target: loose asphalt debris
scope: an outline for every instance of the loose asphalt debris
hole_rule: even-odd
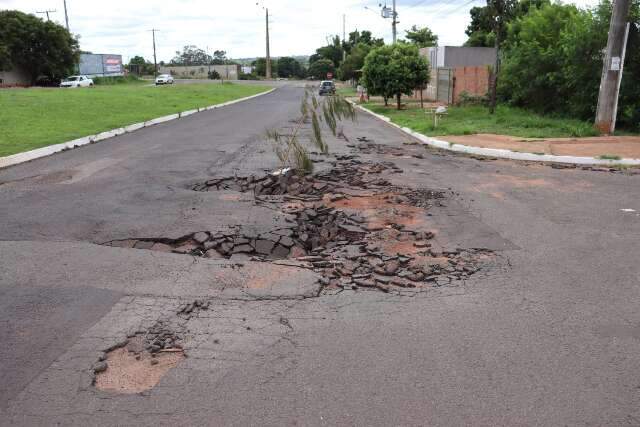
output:
[[[404,172],[391,162],[366,162],[357,159],[357,155],[338,155],[329,168],[313,175],[302,176],[291,170],[260,176],[214,178],[190,187],[196,191],[228,191],[253,192],[257,203],[269,203],[279,209],[288,225],[265,231],[249,226],[237,226],[221,231],[200,231],[175,240],[161,238],[131,239],[109,242],[108,245],[162,251],[216,259],[271,262],[312,269],[322,275],[321,283],[327,288],[343,289],[372,288],[387,292],[395,288],[437,287],[460,283],[486,265],[494,257],[490,250],[478,249],[442,248],[435,240],[428,221],[429,209],[451,196],[446,191],[425,189],[408,189],[393,185],[385,176]],[[380,146],[367,141],[369,147]]]

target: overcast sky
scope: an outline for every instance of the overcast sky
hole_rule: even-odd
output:
[[[263,0],[256,4],[257,0],[189,0],[171,1],[149,0],[67,0],[70,28],[73,33],[80,35],[81,49],[97,53],[122,54],[126,63],[131,56],[140,55],[152,60],[152,28],[158,29],[157,40],[158,61],[171,59],[184,45],[193,44],[203,48],[226,50],[231,58],[264,56],[265,48],[265,6],[270,9],[271,55],[276,56],[312,54],[332,34],[342,34],[342,14],[346,15],[346,32],[368,29],[376,36],[391,40],[391,20],[380,18],[378,1],[358,0]],[[441,45],[461,45],[466,39],[464,32],[469,20],[470,7],[486,4],[484,0],[397,0],[399,18],[398,35],[404,35],[404,30],[414,25],[428,26],[439,35]],[[64,24],[63,0],[0,0],[0,9],[16,9],[30,13],[49,9],[58,11],[50,14],[52,20]],[[594,5],[599,0],[573,0],[580,6]]]

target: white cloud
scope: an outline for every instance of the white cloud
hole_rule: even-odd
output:
[[[275,56],[313,53],[329,36],[342,33],[342,15],[346,15],[347,33],[355,29],[372,31],[375,36],[391,40],[391,20],[381,18],[378,12],[378,0],[260,0],[260,5],[256,5],[257,0],[185,0],[178,2],[169,2],[146,0],[67,0],[71,31],[80,35],[82,49],[98,53],[121,53],[126,59],[137,54],[152,59],[152,28],[159,29],[156,41],[159,60],[169,60],[183,45],[192,44],[205,48],[226,50],[231,58],[263,56],[265,49],[265,18],[262,3],[268,7],[271,15],[271,53]],[[465,0],[398,0],[399,37],[412,25],[428,26],[438,34],[442,45],[460,45],[466,38],[464,32],[469,21],[469,8],[484,4],[483,0],[469,2]],[[57,9],[50,18],[64,24],[63,0],[0,0],[0,9],[16,9],[31,13],[47,9]],[[575,0],[579,6],[590,6],[596,4],[598,0]]]

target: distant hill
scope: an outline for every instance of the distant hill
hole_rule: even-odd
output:
[[[241,65],[251,65],[251,63],[257,59],[257,57],[254,57],[250,58],[234,58],[231,60]],[[300,62],[305,66],[308,66],[309,59],[309,55],[293,55],[290,57],[292,57]],[[278,59],[280,57],[271,57],[274,59]]]

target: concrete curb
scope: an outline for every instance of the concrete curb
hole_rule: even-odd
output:
[[[640,165],[640,159],[632,159],[628,158],[617,160],[608,160],[590,157],[563,156],[543,154],[541,155],[530,153],[517,152],[505,149],[485,148],[452,143],[423,135],[408,128],[400,126],[392,122],[390,118],[376,113],[349,100],[357,108],[383,121],[409,135],[430,146],[445,150],[483,156],[525,161],[546,162],[575,164],[588,165]]]
[[[126,133],[130,133],[143,128],[189,116],[199,112],[208,111],[227,106],[261,96],[266,95],[276,90],[278,88],[273,88],[267,91],[246,97],[218,104],[186,111],[161,117],[115,129],[57,144],[25,152],[3,157],[0,157],[0,169],[40,158],[49,156],[53,154],[115,137]]]

